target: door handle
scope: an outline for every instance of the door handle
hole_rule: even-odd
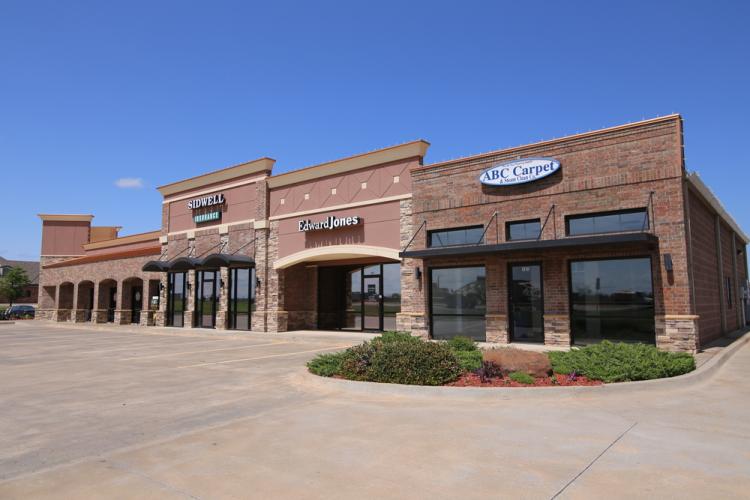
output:
[[[378,299],[381,300],[383,299],[383,295],[382,294],[378,294]]]

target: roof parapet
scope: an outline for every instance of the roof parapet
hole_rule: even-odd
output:
[[[266,172],[270,174],[275,163],[275,159],[264,157],[252,161],[232,166],[226,168],[157,187],[160,193],[165,197],[178,193],[205,186],[211,184],[222,182],[236,178],[258,173]]]

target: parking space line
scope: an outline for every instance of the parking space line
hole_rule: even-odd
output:
[[[257,344],[252,345],[231,347],[204,350],[175,352],[142,356],[137,356],[119,359],[119,361],[125,361],[139,359],[143,359],[163,357],[174,356],[186,354],[193,354],[231,350],[235,350],[252,348],[257,347],[276,345],[288,344],[291,342],[273,342],[269,343]]]
[[[186,365],[175,367],[178,368],[187,368],[232,363],[257,360],[280,357],[316,352],[322,351],[335,350],[350,347],[348,344],[339,346],[302,351],[293,352],[249,358],[227,360]]]

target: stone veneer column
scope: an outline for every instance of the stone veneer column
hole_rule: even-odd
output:
[[[219,271],[219,278],[220,280],[218,289],[220,294],[216,314],[216,323],[215,328],[219,330],[225,330],[229,327],[228,323],[229,317],[229,269],[226,267],[221,267]]]
[[[268,228],[254,229],[255,240],[253,244],[254,246],[255,274],[256,278],[255,289],[256,294],[255,299],[255,309],[252,313],[251,318],[251,331],[259,332],[263,332],[267,331],[268,288],[267,255],[267,241]],[[260,280],[260,286],[256,285]]]
[[[284,309],[284,271],[274,269],[273,264],[278,258],[278,221],[270,221],[267,240],[267,249],[266,258],[267,266],[265,284],[261,284],[265,289],[265,296],[266,326],[268,332],[282,332],[287,331],[288,321],[288,314]]]
[[[486,341],[491,343],[508,344],[509,340],[507,317],[505,314],[486,314]]]
[[[194,328],[194,320],[196,317],[196,313],[195,309],[196,305],[195,297],[196,291],[196,270],[191,270],[186,273],[187,280],[186,291],[186,305],[184,315],[184,328]]]
[[[544,344],[551,346],[571,346],[570,319],[568,315],[560,314],[543,314],[544,332]]]
[[[397,330],[411,333],[412,335],[427,339],[429,335],[428,310],[424,292],[427,276],[421,259],[405,259],[401,261],[400,273],[401,281],[401,310],[396,316],[396,326]],[[400,201],[400,249],[406,247],[413,235],[414,226],[412,218],[412,199],[405,199]],[[419,236],[412,244],[411,249],[423,247],[418,243]],[[417,268],[421,277],[417,278]],[[420,236],[425,229],[421,228]]]
[[[154,325],[162,327],[166,326],[168,297],[168,273],[162,273],[160,277],[159,294],[159,305],[158,309],[154,314]]]
[[[119,325],[128,324],[131,322],[131,317],[132,311],[128,308],[124,307],[129,307],[125,302],[125,298],[130,291],[130,287],[127,287],[127,292],[124,280],[117,281],[116,290],[116,305],[117,307],[114,312],[114,323]]]
[[[700,348],[698,322],[699,316],[695,315],[656,315],[655,321],[656,333],[656,344],[657,348],[668,351],[696,353]]]

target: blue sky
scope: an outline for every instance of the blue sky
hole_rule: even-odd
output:
[[[0,0],[0,165],[5,213],[0,232],[0,256],[33,260],[39,255],[40,225],[36,213],[94,213],[96,225],[123,225],[122,235],[157,229],[160,224],[160,198],[155,186],[263,156],[277,158],[277,173],[419,138],[431,141],[428,163],[678,112],[684,116],[687,168],[698,171],[746,231],[750,231],[750,213],[747,209],[750,90],[750,2],[435,2],[192,2],[188,1],[58,2]],[[115,184],[120,179],[142,179],[142,186],[123,187]]]

